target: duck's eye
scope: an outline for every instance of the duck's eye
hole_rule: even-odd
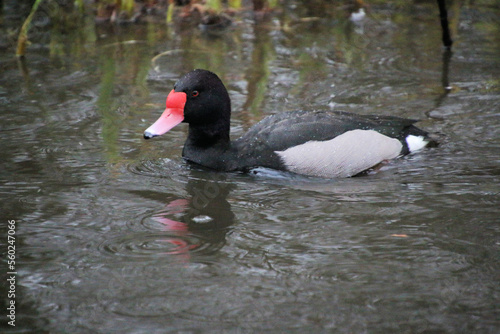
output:
[[[199,91],[193,90],[195,91],[192,91],[191,95],[192,97],[196,97],[199,96]]]

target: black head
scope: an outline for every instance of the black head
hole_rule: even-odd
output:
[[[164,134],[179,123],[184,122],[189,123],[190,134],[188,140],[195,142],[199,145],[203,144],[208,145],[213,142],[219,140],[228,141],[229,137],[231,106],[228,92],[220,79],[213,72],[197,69],[188,73],[178,80],[173,89],[166,98],[166,109],[158,120],[144,132],[144,138],[147,139]]]
[[[209,71],[201,69],[196,69],[188,73],[178,80],[174,87],[174,92],[182,92],[186,93],[186,103],[184,109],[184,122],[189,123],[190,125],[206,127],[223,122],[229,126],[231,111],[230,99],[227,91],[224,85],[217,75]]]

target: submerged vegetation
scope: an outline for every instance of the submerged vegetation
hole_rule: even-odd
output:
[[[57,24],[60,29],[68,30],[74,28],[79,29],[78,23],[91,17],[95,24],[102,24],[106,23],[119,25],[143,23],[170,24],[189,21],[202,30],[208,31],[224,29],[231,26],[235,17],[248,14],[258,21],[275,13],[282,12],[287,5],[284,1],[274,0],[140,0],[36,0],[18,2],[27,5],[32,4],[31,10],[18,31],[16,54],[23,57],[26,53],[26,49],[29,44],[29,30],[37,16],[45,18],[41,20],[49,21],[51,26]],[[338,9],[357,10],[365,5],[362,0],[346,0],[338,3]],[[320,12],[328,1],[322,0],[309,1],[312,14]],[[311,20],[310,16],[304,20]]]
[[[35,0],[28,16],[25,20],[19,32],[16,52],[17,56],[25,56],[28,40],[28,31],[36,13],[41,4],[45,2],[51,10],[43,12],[52,20],[63,20],[70,21],[77,20],[89,15],[93,16],[96,23],[109,22],[119,24],[139,23],[146,21],[164,22],[168,24],[173,23],[176,14],[179,18],[196,17],[205,28],[223,28],[231,24],[231,17],[235,12],[251,7],[257,16],[262,16],[278,5],[278,0],[254,0],[244,4],[242,0],[112,0],[77,0],[73,2],[66,0]]]
[[[291,1],[275,0],[33,0],[26,0],[18,3],[32,4],[31,11],[20,28],[18,33],[16,54],[24,57],[28,43],[28,33],[32,22],[40,7],[44,7],[41,11],[48,21],[62,21],[64,30],[69,28],[76,23],[86,17],[92,17],[96,25],[107,22],[113,24],[128,24],[148,22],[171,24],[177,21],[190,20],[196,22],[201,30],[222,30],[232,25],[233,18],[239,14],[251,12],[254,19],[261,20],[267,16],[282,12],[288,8],[296,7]],[[370,4],[384,4],[388,1],[377,0],[367,1],[367,5],[361,0],[346,0],[333,2],[326,0],[303,1],[303,7],[309,8],[303,21],[314,21],[320,16],[327,14],[326,7],[336,7],[339,12],[350,15],[353,21],[365,17],[365,8],[369,8]],[[449,35],[445,0],[438,0],[443,28],[443,34],[447,32],[448,36],[443,35],[444,45],[451,46]],[[401,0],[390,1],[392,6],[408,6],[407,1]]]

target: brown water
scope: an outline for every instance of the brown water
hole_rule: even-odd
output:
[[[372,1],[367,19],[356,25],[348,20],[344,8],[328,4],[315,8],[294,0],[265,20],[254,22],[250,13],[239,14],[232,29],[211,36],[188,24],[161,25],[95,26],[91,19],[78,23],[79,30],[62,31],[39,24],[33,30],[41,37],[28,48],[27,75],[23,76],[7,41],[0,51],[0,146],[0,190],[2,207],[1,242],[3,264],[7,265],[7,220],[16,220],[16,328],[1,323],[11,333],[396,333],[497,333],[500,329],[500,9],[494,0],[468,3],[452,2],[450,14],[455,43],[451,57],[443,56],[435,1],[406,4]],[[144,142],[142,132],[160,115],[166,94],[178,77],[195,67],[216,71],[226,84],[233,102],[232,136],[237,137],[266,115],[287,110],[322,108],[423,119],[419,126],[439,136],[441,146],[395,161],[374,175],[350,179],[322,180],[263,170],[257,174],[215,173],[188,165],[180,158],[187,126],[179,126],[161,138]],[[7,309],[7,291],[1,295]]]

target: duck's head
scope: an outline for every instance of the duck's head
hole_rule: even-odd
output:
[[[224,85],[217,75],[209,71],[200,69],[196,69],[188,73],[178,80],[174,87],[168,95],[166,101],[166,109],[157,121],[144,132],[144,138],[149,139],[163,134],[182,122],[189,123],[191,127],[208,128],[220,128],[224,131],[229,131],[229,127],[231,108],[229,95]]]

